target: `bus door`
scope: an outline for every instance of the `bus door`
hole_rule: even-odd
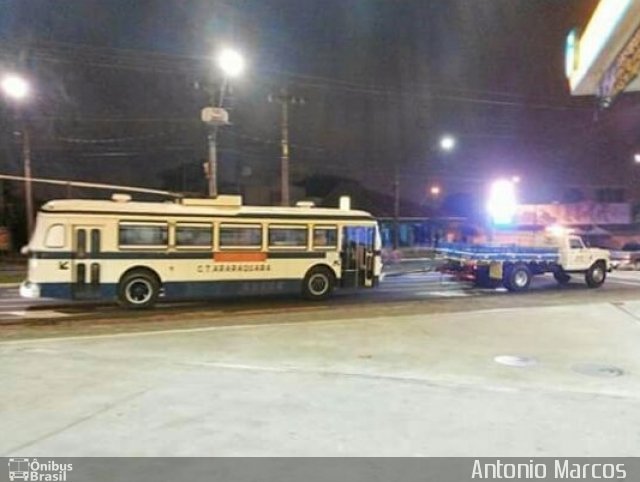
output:
[[[342,232],[342,279],[341,283],[343,287],[372,287],[374,283],[375,237],[375,228],[362,226],[344,226]]]
[[[94,226],[74,226],[73,231],[73,242],[71,270],[72,289],[73,297],[79,299],[91,299],[100,297],[101,269],[101,265],[99,255],[101,251],[102,235],[101,228]]]

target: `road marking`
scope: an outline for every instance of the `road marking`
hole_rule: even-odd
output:
[[[628,281],[624,281],[617,279],[609,279],[609,283],[626,285],[640,287],[640,281],[636,282]]]
[[[421,296],[440,297],[444,298],[453,297],[462,297],[473,296],[477,296],[481,293],[470,292],[458,291],[450,290],[452,291],[428,291],[416,292],[415,295]]]
[[[53,337],[16,340],[0,341],[0,346],[5,345],[13,345],[68,341],[98,340],[102,339],[119,338],[131,338],[147,336],[155,336],[177,334],[186,334],[225,330],[240,330],[256,328],[291,327],[303,325],[316,325],[320,326],[325,325],[338,325],[345,324],[346,320],[317,320],[315,321],[272,323],[255,323],[239,325],[228,325],[193,328],[175,329],[151,331],[93,335],[81,335],[62,337]],[[357,318],[348,320],[348,322],[368,323],[372,321],[367,318]]]
[[[33,305],[34,304],[29,304],[28,302],[24,302],[22,303],[11,303],[3,304],[5,303],[0,303],[0,307],[1,309],[14,308],[27,308]]]
[[[68,314],[55,311],[51,310],[20,310],[18,311],[4,311],[0,312],[0,313],[25,318],[33,318],[37,319],[44,318],[57,318],[69,316]]]

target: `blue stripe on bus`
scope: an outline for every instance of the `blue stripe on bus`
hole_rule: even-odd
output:
[[[302,280],[298,279],[273,279],[269,280],[242,280],[220,281],[199,281],[167,282],[162,285],[164,293],[163,299],[168,300],[201,299],[230,296],[245,296],[295,292],[300,291]],[[94,288],[89,284],[80,286],[70,283],[39,283],[41,297],[48,298],[85,300],[89,299],[102,300],[115,300],[117,296],[117,283],[103,283]]]

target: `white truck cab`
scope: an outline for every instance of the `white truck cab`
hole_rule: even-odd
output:
[[[581,237],[566,231],[551,234],[552,235],[559,249],[559,258],[558,269],[554,271],[554,275],[557,281],[562,284],[568,282],[571,274],[584,274],[586,283],[589,287],[593,288],[601,286],[604,282],[606,278],[606,273],[611,271],[610,251],[604,249],[587,247]]]
[[[565,237],[564,241],[560,247],[560,263],[565,271],[584,271],[590,268],[594,263],[599,261],[603,263],[606,272],[611,269],[610,254],[608,250],[587,247],[580,236],[571,234]]]

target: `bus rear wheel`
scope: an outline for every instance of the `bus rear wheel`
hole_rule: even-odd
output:
[[[133,309],[139,309],[148,308],[154,305],[159,295],[160,289],[160,284],[156,276],[152,273],[145,270],[136,270],[126,274],[121,280],[118,286],[118,301],[121,306]]]
[[[325,267],[314,267],[306,275],[303,281],[302,290],[303,297],[309,300],[316,301],[320,301],[328,298],[331,294],[334,288],[335,283],[334,276],[330,269]]]

